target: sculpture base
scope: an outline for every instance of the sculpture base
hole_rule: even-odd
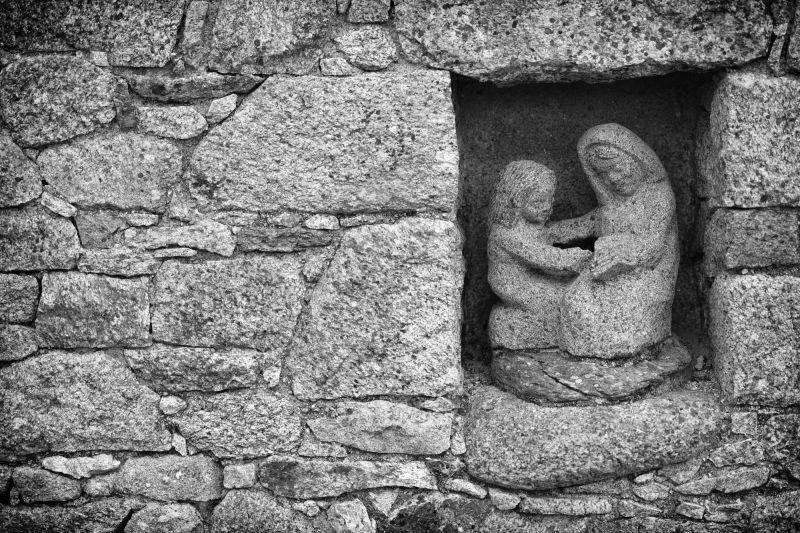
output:
[[[495,382],[500,388],[524,400],[546,403],[592,404],[644,397],[676,389],[691,378],[692,368],[692,358],[686,347],[674,336],[658,347],[657,353],[653,359],[632,359],[621,361],[578,359],[559,351],[542,351],[494,349],[492,371]]]

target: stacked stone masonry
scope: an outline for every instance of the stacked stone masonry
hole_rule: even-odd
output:
[[[0,1],[0,531],[183,532],[344,532],[507,531],[511,532],[792,531],[800,530],[800,306],[799,81],[800,45],[794,1],[619,2],[384,0],[128,0],[73,2]],[[464,204],[452,80],[464,76],[503,86],[527,83],[610,82],[679,72],[700,72],[713,79],[708,120],[697,136],[698,197],[704,201],[702,260],[711,357],[693,377],[681,374],[685,349],[662,361],[640,363],[635,383],[574,383],[574,367],[553,365],[554,394],[568,397],[571,423],[553,422],[552,411],[490,388],[481,363],[461,360],[463,247],[458,215]],[[545,462],[517,463],[519,449],[532,450]],[[472,437],[479,426],[492,440],[478,442]],[[667,396],[641,398],[663,384]],[[497,471],[514,472],[498,484]]]

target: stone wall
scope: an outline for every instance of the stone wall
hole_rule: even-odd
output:
[[[798,351],[798,106],[800,55],[793,2],[732,1],[622,2],[379,0],[184,0],[45,2],[6,0],[0,11],[0,531],[317,531],[350,532],[501,531],[795,531],[800,525],[800,361]],[[608,117],[639,129],[667,164],[679,202],[684,268],[675,314],[710,340],[712,358],[696,348],[696,372],[686,389],[720,401],[676,410],[674,438],[684,426],[711,428],[689,457],[675,453],[665,465],[613,441],[601,448],[614,475],[593,483],[537,491],[495,486],[468,475],[486,468],[464,428],[480,421],[474,392],[490,380],[480,356],[481,305],[485,306],[483,210],[498,168],[524,152],[566,172],[575,168],[573,132]],[[594,202],[577,180],[560,183],[560,216],[578,214]],[[583,459],[567,445],[541,470]],[[630,412],[632,432],[646,433],[651,411]],[[535,141],[512,142],[545,115]],[[499,451],[514,444],[497,431]],[[531,427],[545,436],[565,428]],[[513,113],[530,114],[515,128]],[[625,402],[608,411],[629,413]],[[621,82],[588,87],[581,82]]]

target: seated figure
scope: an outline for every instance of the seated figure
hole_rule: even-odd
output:
[[[517,161],[509,164],[497,185],[489,220],[490,230],[488,241],[489,284],[501,301],[492,310],[489,322],[489,336],[493,348],[520,349],[540,349],[558,347],[560,305],[567,283],[586,266],[591,258],[591,252],[577,248],[563,249],[554,247],[548,239],[545,225],[551,213],[556,181],[553,171],[542,165],[531,161]]]

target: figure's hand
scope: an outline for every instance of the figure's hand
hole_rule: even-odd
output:
[[[614,253],[609,253],[601,256],[595,256],[595,261],[591,268],[591,273],[594,280],[601,281],[607,281],[632,270],[636,267],[636,263],[625,257],[620,257],[620,254]]]
[[[573,248],[565,251],[569,254],[569,260],[565,267],[567,271],[578,274],[583,271],[590,263],[593,257],[593,253],[590,251],[578,248]]]

